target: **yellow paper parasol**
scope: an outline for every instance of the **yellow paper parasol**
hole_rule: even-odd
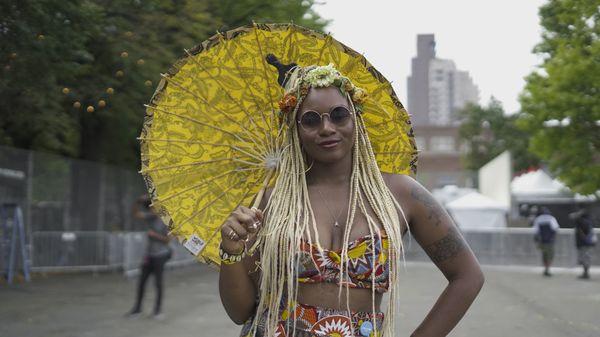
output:
[[[277,174],[277,158],[282,148],[282,132],[279,128],[277,113],[279,109],[277,104],[284,91],[277,83],[278,72],[266,62],[265,56],[271,53],[287,64],[294,62],[301,66],[333,64],[343,74],[370,94],[364,106],[363,116],[380,169],[384,172],[407,174],[416,172],[416,151],[409,116],[397,98],[390,83],[361,55],[331,37],[293,24],[253,24],[248,26],[217,34],[191,50],[164,75],[146,110],[146,116],[140,138],[141,144],[142,173],[156,209],[171,231],[200,261],[219,265],[218,246],[221,241],[219,227],[238,205],[248,205]]]

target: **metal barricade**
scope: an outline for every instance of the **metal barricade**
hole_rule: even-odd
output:
[[[491,265],[515,265],[534,266],[541,265],[541,254],[533,239],[534,233],[532,228],[483,228],[476,230],[466,230],[461,233],[478,259],[480,263]],[[577,252],[575,245],[573,229],[560,228],[557,234],[555,244],[555,255],[553,265],[563,267],[575,267],[577,263]],[[405,239],[405,251],[407,260],[424,261],[429,259],[423,250],[416,242],[414,238]],[[596,245],[592,252],[592,260],[600,264],[600,245]],[[600,236],[600,229],[595,229],[596,234]]]
[[[83,231],[71,232],[45,231],[33,233],[31,242],[32,248],[32,272],[52,272],[95,271],[121,270],[128,276],[137,273],[145,252],[147,241],[146,232],[87,232]],[[195,262],[195,258],[181,245],[173,239],[170,244],[173,250],[173,255],[166,266],[176,266],[190,264]]]
[[[94,232],[78,231],[72,232],[45,231],[32,233],[32,263],[34,271],[99,270],[115,269],[120,267],[121,264],[118,252],[122,250],[122,241],[119,237],[108,232]]]

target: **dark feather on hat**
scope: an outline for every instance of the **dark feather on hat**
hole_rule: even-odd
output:
[[[280,86],[285,87],[288,79],[288,73],[298,65],[295,63],[287,64],[289,65],[282,64],[276,56],[272,54],[267,54],[266,59],[267,63],[277,68],[278,72],[278,82]]]

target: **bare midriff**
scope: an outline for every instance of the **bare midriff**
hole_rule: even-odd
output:
[[[334,283],[321,282],[319,283],[311,283],[305,284],[299,283],[298,290],[297,302],[308,305],[324,308],[328,308],[340,310],[347,310],[346,295],[347,288],[343,287],[341,293],[339,291],[340,286]],[[349,306],[350,310],[355,311],[371,312],[373,310],[372,303],[372,290],[363,288],[349,288]],[[375,292],[375,311],[380,311],[380,306],[382,298],[382,293]]]

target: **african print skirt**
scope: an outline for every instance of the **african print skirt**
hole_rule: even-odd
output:
[[[380,337],[384,318],[384,312],[362,312],[323,308],[302,304],[296,304],[293,310],[283,310],[281,314],[279,323],[275,332],[275,337],[324,337],[329,336],[352,337]],[[265,327],[266,315],[265,313],[258,324],[257,331],[255,337],[266,337]],[[244,324],[240,337],[252,337],[251,331],[252,319]],[[377,329],[377,334],[375,334],[375,326]]]

